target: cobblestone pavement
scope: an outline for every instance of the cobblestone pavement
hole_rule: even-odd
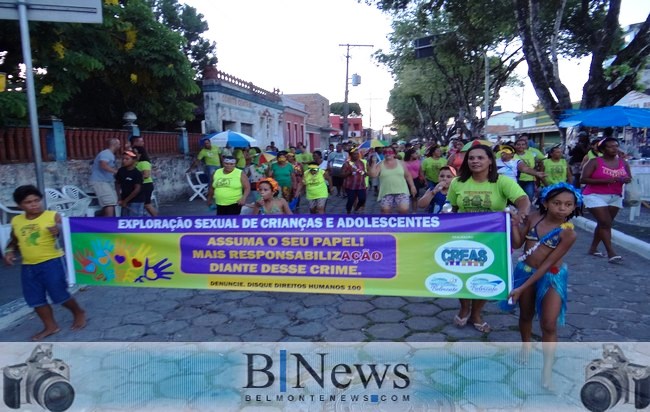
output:
[[[47,341],[138,341],[142,342],[225,341],[387,341],[428,342],[519,341],[516,314],[501,312],[493,302],[485,306],[484,318],[494,328],[490,334],[482,334],[468,326],[461,329],[454,326],[452,320],[458,309],[458,301],[453,299],[317,294],[106,287],[81,287],[75,296],[88,313],[88,326],[74,333],[68,329],[71,322],[69,312],[60,307],[55,307],[55,314],[62,328],[61,332],[48,338]],[[650,341],[650,290],[647,279],[647,260],[632,252],[620,249],[624,261],[621,265],[608,264],[606,259],[590,256],[586,253],[592,234],[578,228],[578,242],[565,260],[570,269],[567,325],[559,329],[559,340],[564,341]],[[25,341],[40,329],[41,324],[34,314],[25,310],[24,315],[0,327],[0,341]],[[204,203],[196,200],[190,203],[182,201],[161,205],[161,215],[212,215]],[[345,213],[345,199],[331,198],[327,210],[334,213]],[[371,198],[364,213],[378,213],[378,204]],[[533,333],[541,335],[536,322]],[[304,198],[302,208],[306,209]]]

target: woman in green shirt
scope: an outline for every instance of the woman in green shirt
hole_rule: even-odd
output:
[[[379,177],[379,191],[378,200],[380,203],[380,209],[382,214],[390,214],[394,209],[401,214],[406,214],[409,212],[410,200],[410,196],[416,196],[417,192],[411,175],[406,168],[401,160],[397,159],[395,151],[391,148],[385,148],[383,152],[385,159],[376,164],[371,164],[367,174],[371,177]]]
[[[468,150],[463,160],[458,177],[451,182],[447,196],[447,201],[451,204],[453,212],[492,212],[503,211],[509,202],[515,205],[518,211],[515,221],[522,222],[528,214],[531,204],[524,190],[512,179],[506,176],[498,174],[494,152],[486,145],[475,145]],[[468,321],[480,332],[489,333],[492,329],[487,322],[483,321],[481,312],[487,301],[479,299],[460,299],[460,309],[453,322],[459,327],[464,327]]]
[[[546,187],[561,182],[572,182],[572,175],[566,159],[564,159],[561,147],[558,145],[553,147],[549,150],[548,157],[542,161],[541,169],[546,175],[543,180]]]
[[[437,145],[433,145],[427,150],[425,159],[421,162],[421,167],[427,182],[427,189],[433,189],[437,185],[439,172],[442,167],[447,165],[447,159],[442,156],[442,149]]]
[[[138,156],[138,160],[135,168],[143,174],[143,184],[142,189],[145,195],[144,207],[151,217],[158,216],[158,212],[152,204],[152,195],[154,190],[154,186],[152,174],[152,166],[151,161],[146,151],[143,146],[135,146],[131,148]]]
[[[279,151],[277,157],[276,162],[272,163],[271,167],[267,171],[268,177],[273,177],[281,187],[282,197],[290,204],[295,195],[294,190],[297,186],[294,168],[288,161],[287,155],[287,151]]]

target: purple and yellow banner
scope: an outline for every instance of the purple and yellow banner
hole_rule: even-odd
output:
[[[95,285],[329,293],[489,299],[505,299],[510,289],[511,262],[510,258],[509,221],[505,213],[474,213],[468,214],[419,215],[309,216],[250,216],[127,218],[69,218],[65,224],[66,255],[72,283]]]

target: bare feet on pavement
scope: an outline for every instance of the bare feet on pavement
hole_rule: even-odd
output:
[[[58,333],[60,330],[60,328],[56,327],[52,329],[45,329],[42,331],[31,337],[32,341],[40,341],[45,338],[51,335]]]
[[[86,320],[85,311],[81,311],[80,313],[76,314],[75,314],[71,328],[71,330],[78,330],[83,329],[86,325]]]

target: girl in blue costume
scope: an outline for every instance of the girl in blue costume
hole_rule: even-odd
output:
[[[561,182],[544,188],[539,198],[539,211],[530,215],[523,224],[517,226],[513,223],[512,236],[512,243],[515,250],[525,245],[524,252],[514,270],[514,289],[508,294],[513,304],[518,302],[520,307],[519,328],[525,351],[529,349],[527,343],[532,341],[532,324],[536,311],[539,315],[543,342],[552,344],[544,346],[544,366],[542,376],[543,387],[550,386],[555,347],[557,340],[557,325],[564,325],[567,299],[567,282],[568,270],[562,259],[575,243],[576,235],[572,223],[568,222],[582,205],[582,194],[574,186]]]

